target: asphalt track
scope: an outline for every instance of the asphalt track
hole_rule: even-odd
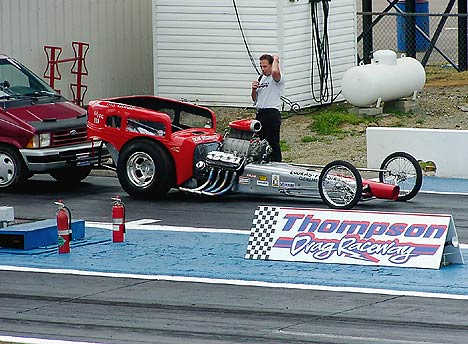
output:
[[[126,217],[128,221],[150,218],[160,220],[161,224],[175,226],[219,228],[249,230],[256,207],[260,204],[266,205],[326,208],[320,199],[307,199],[254,197],[246,195],[231,195],[227,197],[215,198],[200,197],[172,191],[163,201],[148,201],[134,200],[127,196],[120,187],[117,178],[94,176],[77,186],[60,185],[47,176],[36,176],[13,193],[0,194],[0,205],[13,206],[17,217],[36,220],[54,218],[57,207],[53,202],[62,199],[71,210],[73,218],[97,222],[110,222],[112,197],[120,194],[127,208]],[[405,203],[382,200],[375,200],[357,205],[356,210],[445,214],[453,215],[461,242],[468,243],[468,214],[466,210],[466,197],[468,193],[468,183],[462,179],[452,179],[424,178],[423,189],[428,191],[418,195],[415,199]]]
[[[0,339],[27,342],[26,338],[44,338],[67,341],[111,343],[380,343],[466,343],[468,336],[468,268],[464,265],[455,265],[436,270],[257,261],[244,259],[252,206],[269,200],[234,198],[223,202],[181,198],[176,193],[166,202],[159,202],[146,209],[141,203],[125,199],[131,209],[139,209],[138,215],[131,214],[125,243],[112,243],[108,225],[110,209],[103,199],[119,191],[114,179],[94,177],[72,192],[59,193],[48,180],[34,180],[22,191],[0,195],[1,204],[14,206],[17,217],[45,219],[55,196],[66,196],[76,213],[88,215],[85,241],[75,242],[70,255],[58,255],[54,246],[23,252],[2,249],[0,253]],[[462,242],[468,242],[465,208],[468,181],[425,179],[424,188],[430,193],[423,193],[407,204],[393,203],[365,203],[363,210],[378,209],[435,209],[434,213],[454,213],[455,224]],[[174,226],[174,222],[184,213],[195,225]],[[458,194],[436,194],[432,192],[452,193],[455,188]],[[197,210],[203,210],[201,219],[195,214]],[[238,207],[240,203],[248,203],[246,207]],[[304,206],[301,200],[292,203]],[[224,221],[215,220],[221,214]],[[312,207],[322,206],[317,201]],[[85,204],[86,209],[76,209]]]
[[[104,263],[111,244],[103,241],[101,252],[90,237],[88,245],[76,247],[60,266],[54,266],[53,252],[20,257],[29,263],[47,257],[49,269],[4,267],[0,273],[0,341],[31,343],[99,342],[104,343],[357,343],[468,343],[468,305],[465,299],[468,291],[463,285],[467,267],[451,267],[436,271],[404,270],[325,266],[329,278],[322,276],[327,285],[307,285],[261,282],[254,283],[240,280],[215,280],[196,277],[182,277],[177,274],[159,275],[142,275],[132,267],[130,273],[97,272]],[[0,205],[13,205],[19,217],[31,219],[52,218],[55,211],[54,200],[61,197],[71,206],[74,216],[97,222],[109,222],[109,200],[112,195],[120,192],[113,181],[104,183],[98,179],[88,178],[87,183],[70,192],[40,178],[14,194],[0,194]],[[238,197],[221,202],[201,201],[172,194],[164,204],[132,202],[127,198],[129,220],[134,221],[145,218],[158,219],[164,224],[212,228],[249,229],[251,211],[258,203],[285,204],[263,199],[254,200]],[[363,210],[376,210],[446,213],[453,214],[461,241],[468,244],[468,227],[466,197],[468,181],[443,181],[433,190],[438,194],[422,194],[406,206],[390,203],[369,203],[359,207]],[[82,258],[81,252],[89,248],[94,249],[94,271],[58,270],[76,268],[71,262]],[[160,255],[142,264],[142,257],[122,258],[115,266],[138,259],[137,268],[152,267],[161,259]],[[318,268],[298,263],[301,280],[310,280]],[[138,237],[144,224],[134,224],[141,230],[129,230],[124,248]],[[430,5],[432,13],[442,13],[447,2],[434,0]],[[352,281],[356,288],[329,286],[340,281]],[[374,10],[378,11],[388,4],[383,0],[374,0]],[[1,264],[11,259],[10,254],[0,254]],[[166,271],[183,271],[176,265],[164,267]],[[280,278],[285,265],[280,268],[273,267],[276,276]],[[225,234],[241,240],[245,235]],[[151,246],[163,244],[151,238]],[[159,231],[148,234],[160,236],[165,233]],[[312,207],[321,207],[321,203],[312,203]],[[433,279],[440,287],[431,286]],[[441,292],[433,296],[434,288]],[[439,191],[452,193],[443,196]],[[36,338],[50,338],[43,342]],[[298,205],[309,205],[295,200]]]

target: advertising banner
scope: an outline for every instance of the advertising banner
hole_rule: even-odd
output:
[[[451,215],[443,215],[350,211],[259,206],[255,212],[245,259],[256,259],[366,265],[426,268],[437,269],[444,265],[463,262],[454,223]]]

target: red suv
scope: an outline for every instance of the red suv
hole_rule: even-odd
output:
[[[11,189],[36,173],[48,173],[57,180],[69,183],[79,182],[88,176],[93,165],[98,164],[99,154],[102,144],[98,141],[91,141],[87,139],[87,114],[86,110],[69,101],[50,87],[40,78],[16,60],[0,54],[0,190]]]

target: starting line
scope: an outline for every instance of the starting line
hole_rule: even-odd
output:
[[[127,230],[161,231],[187,232],[198,233],[214,233],[235,234],[239,234],[248,235],[250,234],[248,230],[223,229],[212,228],[194,227],[186,227],[162,225],[157,225],[153,224],[161,220],[145,219],[139,220],[126,222],[125,226]],[[112,223],[86,221],[86,227],[102,228],[103,229],[112,230]]]

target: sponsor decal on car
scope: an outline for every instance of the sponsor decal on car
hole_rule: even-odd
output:
[[[299,180],[309,181],[318,182],[320,174],[316,172],[309,171],[303,170],[293,170],[289,173],[293,176],[297,176]]]
[[[296,186],[297,185],[293,182],[286,182],[280,181],[279,183],[279,187],[284,188],[295,188]]]
[[[105,104],[106,106],[111,107],[122,109],[133,110],[137,109],[136,108],[135,106],[119,103],[109,102]]]
[[[96,124],[100,124],[101,120],[105,119],[104,118],[104,115],[98,112],[99,111],[94,111],[93,114],[93,123]]]
[[[277,187],[275,188],[279,187],[280,181],[280,176],[276,174],[273,174],[272,177],[272,187]]]
[[[240,176],[238,180],[239,184],[244,185],[249,185],[250,183],[250,178],[245,177],[241,176]]]
[[[215,134],[211,134],[213,135],[201,135],[192,137],[192,141],[195,143],[205,142],[218,141],[218,136]]]

